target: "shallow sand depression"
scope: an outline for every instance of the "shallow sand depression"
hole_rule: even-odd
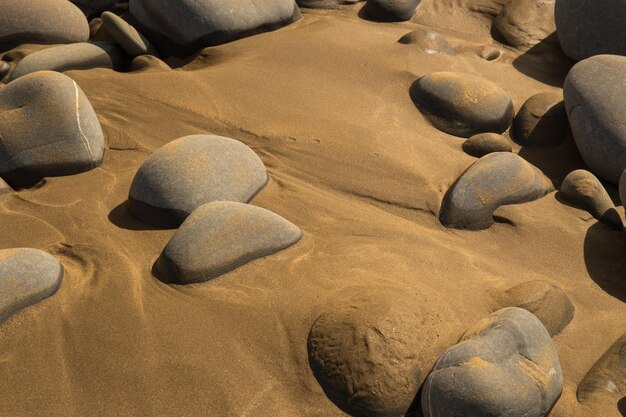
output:
[[[533,94],[560,90],[565,73],[552,63],[495,43],[480,16],[447,14],[449,31],[432,17],[435,1],[424,2],[410,23],[376,23],[358,17],[361,4],[328,11],[303,10],[303,19],[279,30],[204,49],[192,61],[169,60],[175,71],[156,66],[127,74],[104,69],[66,72],[83,90],[96,111],[108,145],[101,167],[73,176],[47,178],[43,184],[0,197],[0,248],[34,247],[54,254],[66,268],[64,281],[57,295],[14,316],[0,326],[0,416],[342,416],[347,415],[328,399],[312,373],[307,356],[307,334],[321,313],[352,295],[396,291],[414,296],[433,329],[425,342],[436,356],[457,342],[468,327],[500,308],[501,295],[509,288],[533,279],[557,282],[576,308],[572,321],[554,339],[564,376],[563,393],[549,416],[620,416],[618,395],[594,395],[579,403],[575,390],[588,372],[626,330],[626,235],[597,222],[589,213],[558,201],[555,191],[533,202],[499,208],[495,225],[484,231],[445,229],[437,218],[443,196],[455,179],[476,160],[461,151],[463,140],[435,129],[413,104],[408,90],[417,77],[437,71],[456,71],[482,76],[510,94],[516,110]],[[186,286],[168,285],[153,277],[152,265],[176,230],[152,228],[134,219],[127,211],[128,190],[140,164],[161,146],[182,136],[206,133],[234,138],[251,147],[268,167],[269,183],[250,203],[274,211],[300,228],[304,237],[295,245],[269,257],[258,259],[206,283]],[[537,166],[558,185],[568,172],[584,166],[569,142],[557,148],[513,148],[515,152]],[[416,46],[396,42],[408,32],[426,27],[439,31],[457,49],[457,56],[424,53]],[[502,49],[502,57],[490,61],[479,56],[486,44]],[[617,202],[615,186],[606,189]]]

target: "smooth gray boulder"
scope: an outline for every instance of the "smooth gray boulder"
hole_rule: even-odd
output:
[[[105,12],[101,14],[102,25],[104,28],[117,43],[122,47],[129,57],[133,58],[139,55],[146,54],[157,55],[157,53],[148,40],[131,25],[121,18],[113,13],[109,12]]]
[[[504,43],[521,50],[527,50],[542,41],[550,35],[555,32],[556,28],[554,21],[554,16],[555,0],[511,0],[504,7],[494,21],[493,28],[496,34]]]
[[[56,258],[49,254],[40,250],[25,248],[0,250],[0,323],[4,321],[17,312],[25,308],[35,304],[55,294],[61,284],[63,276],[63,267]]]
[[[271,211],[247,204],[227,201],[218,201],[203,205],[194,211],[185,221],[167,244],[156,263],[156,268],[159,278],[167,282],[186,284],[205,282],[261,257],[268,256],[285,249],[299,241],[302,235],[299,228]]]
[[[72,70],[84,70],[96,68],[107,68],[111,69],[120,67],[125,62],[125,56],[122,50],[115,44],[107,42],[99,42],[89,43],[83,42],[71,44],[55,46],[35,52],[23,58],[16,66],[10,77],[11,81],[31,73],[47,70],[61,72]]]
[[[84,42],[89,39],[89,27],[86,17],[79,9],[67,0],[0,0],[0,45],[0,51],[4,51],[25,43],[48,44]]]
[[[626,166],[626,110],[622,98],[626,93],[626,57],[603,55],[599,55],[587,59],[576,64],[567,75],[563,89],[565,103],[572,133],[578,149],[583,159],[592,172],[599,177],[617,185]]]
[[[511,131],[511,135],[514,140],[521,145],[526,146],[556,146],[562,143],[570,134],[570,130],[569,123],[562,94],[558,93],[549,92],[536,94],[527,99],[518,112],[513,121]]]
[[[618,55],[626,55],[626,32],[623,25],[626,20],[626,0],[557,0],[555,7],[555,20],[559,40],[564,53],[574,60],[582,60],[595,55],[607,54]]]
[[[493,212],[502,205],[517,204],[532,201],[542,197],[553,190],[552,183],[535,167],[517,155],[509,152],[499,152],[489,154],[481,158],[469,167],[455,182],[445,194],[440,211],[439,220],[445,227],[462,229],[479,230],[488,228],[494,223]]]
[[[74,80],[59,72],[41,71],[19,78],[0,90],[0,133],[2,145],[0,149],[0,176],[12,186],[29,186],[48,176],[61,176],[79,173],[95,168],[101,164],[105,146],[103,133],[97,117],[88,99]]]
[[[496,133],[483,133],[472,136],[462,144],[463,151],[472,156],[480,158],[490,153],[499,152],[512,152],[512,146],[504,136]]]
[[[573,204],[584,207],[588,211],[598,220],[617,230],[623,230],[623,223],[617,210],[606,190],[599,180],[590,172],[586,170],[580,169],[568,174],[561,185],[560,190],[560,195],[567,201]]]
[[[129,208],[132,215],[140,221],[158,226],[175,227],[179,225],[195,210],[203,204],[215,201],[223,201],[248,202],[264,187],[268,179],[266,169],[260,158],[246,145],[236,140],[214,135],[192,135],[177,139],[160,148],[142,164],[132,182],[129,195]]]
[[[425,29],[419,29],[408,33],[401,37],[398,41],[399,43],[409,45],[417,45],[421,48],[423,52],[430,54],[440,54],[452,56],[456,55],[456,51],[446,39],[440,34],[434,31]]]
[[[538,319],[531,313],[521,308],[511,307],[495,312],[469,329],[458,344],[445,351],[439,358],[422,387],[421,405],[424,417],[478,416],[519,417],[546,417],[561,394],[563,386],[563,377],[557,352],[548,332]]]
[[[596,396],[604,396],[608,403],[621,399],[626,394],[626,334],[624,334],[604,353],[588,372],[580,383],[577,389],[577,398],[579,402],[585,402]]]
[[[397,22],[410,20],[421,0],[368,0],[362,10],[373,20],[389,22]]]
[[[177,1],[165,0],[132,0],[130,4],[130,12],[140,26],[140,30],[160,47],[158,41],[169,42],[188,52],[205,47],[224,43],[247,36],[280,28],[301,18],[301,13],[294,0],[230,0],[226,6],[223,0],[181,0]]]
[[[437,72],[422,77],[415,81],[410,88],[411,97],[418,108],[436,128],[450,134],[461,137],[467,137],[486,132],[502,133],[510,126],[514,112],[511,99],[499,86],[485,79],[471,75],[453,72]]]

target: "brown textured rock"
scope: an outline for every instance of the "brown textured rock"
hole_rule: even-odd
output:
[[[512,127],[511,132],[513,139],[521,145],[528,146],[556,146],[562,143],[570,133],[569,123],[564,103],[562,94],[549,92],[536,94],[527,99],[515,117]]]
[[[498,15],[494,22],[494,28],[498,35],[503,39],[505,43],[518,49],[527,50],[547,37],[555,31],[554,14],[555,0],[511,0]]]
[[[479,158],[493,152],[512,152],[512,147],[505,137],[499,134],[493,133],[483,133],[472,136],[463,143],[462,148],[469,155]]]

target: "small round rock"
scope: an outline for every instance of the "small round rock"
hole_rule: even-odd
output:
[[[371,18],[378,21],[407,21],[412,17],[421,0],[367,0],[367,2],[363,9],[364,12]]]
[[[462,149],[469,155],[479,158],[493,152],[512,152],[512,147],[505,137],[496,133],[482,133],[473,136],[466,140],[462,145]]]
[[[569,123],[564,103],[562,94],[558,93],[547,92],[534,95],[527,99],[518,112],[513,122],[511,133],[514,140],[521,145],[526,146],[557,146],[563,142],[570,133]]]
[[[454,56],[456,52],[450,43],[439,33],[431,30],[419,29],[408,33],[401,37],[398,41],[399,43],[409,45],[418,45],[425,53],[432,54],[440,54]]]

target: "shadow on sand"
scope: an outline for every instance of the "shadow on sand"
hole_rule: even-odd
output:
[[[562,87],[565,78],[570,69],[575,63],[562,52],[556,32],[553,33],[514,60],[512,64],[518,71],[542,83],[557,87]]]
[[[586,267],[591,278],[605,291],[612,296],[625,303],[626,301],[626,232],[615,231],[601,223],[596,223],[588,229],[584,243],[584,258]],[[622,404],[623,408],[626,404]]]

